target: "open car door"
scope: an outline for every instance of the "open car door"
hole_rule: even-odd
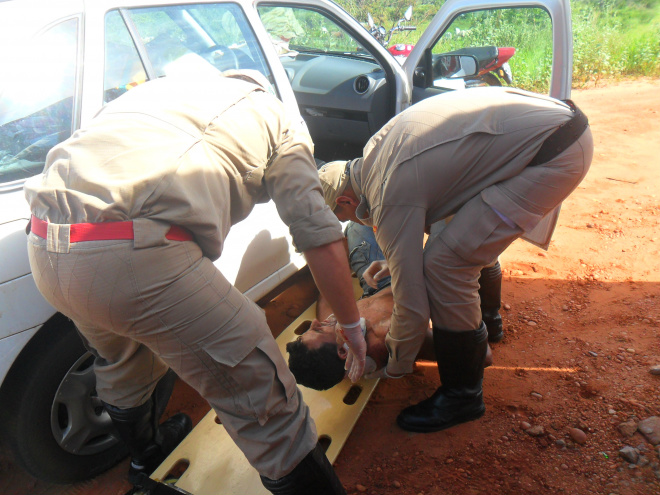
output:
[[[570,97],[572,73],[572,34],[570,4],[569,0],[492,0],[488,1],[470,0],[448,0],[437,13],[422,35],[403,65],[407,78],[411,82],[413,103],[434,95],[451,90],[486,85],[509,85],[536,92],[549,94],[555,98],[566,99]],[[455,70],[448,74],[441,62],[448,59],[442,55],[454,53],[472,56],[479,67],[467,74]],[[525,67],[525,73],[516,69]]]
[[[570,96],[572,68],[572,38],[569,0],[448,0],[437,13],[402,66],[364,27],[365,19],[355,19],[336,3],[328,0],[261,0],[254,5],[277,50],[292,87],[301,113],[307,124],[315,144],[317,158],[324,161],[354,158],[361,155],[364,144],[393,116],[417,101],[447,91],[484,85],[510,85],[564,99]],[[442,61],[474,60],[477,66],[475,71],[456,70],[449,73],[442,68]],[[447,53],[463,55],[447,59]]]

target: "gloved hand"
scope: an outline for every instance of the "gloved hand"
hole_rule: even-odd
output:
[[[367,268],[363,274],[364,279],[371,288],[378,289],[378,282],[384,278],[390,275],[390,271],[386,261],[384,260],[376,260]]]
[[[357,382],[361,377],[364,371],[366,362],[366,351],[367,347],[364,335],[366,331],[366,324],[363,317],[359,321],[351,324],[345,324],[337,323],[336,328],[337,339],[341,344],[346,343],[349,348],[348,355],[345,364],[345,368],[348,372],[348,376],[353,383]]]
[[[369,375],[377,370],[377,365],[374,359],[367,355],[366,358],[365,362],[364,377],[368,377]],[[343,346],[346,352],[346,357],[348,354],[349,349],[348,344],[344,343]]]

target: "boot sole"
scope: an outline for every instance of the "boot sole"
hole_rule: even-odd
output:
[[[485,408],[478,413],[470,417],[458,419],[440,426],[433,426],[425,427],[414,425],[409,425],[404,422],[397,416],[397,422],[398,426],[404,430],[413,432],[422,433],[428,433],[440,431],[456,426],[460,424],[473,421],[481,418],[485,413]]]
[[[505,333],[501,332],[499,334],[495,335],[488,335],[488,342],[491,343],[496,343],[500,342],[503,338]]]

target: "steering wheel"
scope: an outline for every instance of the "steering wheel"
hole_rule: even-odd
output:
[[[233,69],[239,69],[239,62],[235,52],[225,45],[216,44],[204,49],[199,53],[206,56],[207,59],[217,68],[222,71]]]

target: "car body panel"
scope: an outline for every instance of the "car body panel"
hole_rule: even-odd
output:
[[[25,231],[28,221],[26,218],[20,218],[0,225],[0,245],[9,252],[17,254],[11,258],[11,262],[3,263],[0,266],[0,281],[11,281],[27,274],[30,270],[27,252],[25,248],[26,244],[25,239]]]
[[[40,326],[35,327],[24,330],[17,333],[13,333],[8,336],[0,336],[0,382],[4,380],[7,374],[11,368],[17,356],[37,332],[39,330]],[[0,298],[4,292],[0,284]]]
[[[43,298],[35,285],[34,280],[30,275],[25,275],[6,282],[0,285],[0,310],[2,325],[0,329],[0,342],[7,337],[38,326],[53,315],[53,309]]]
[[[46,321],[55,314],[54,308],[46,301],[38,290],[32,276],[28,274],[0,284],[0,383],[5,379],[6,374],[24,346],[42,325]],[[20,334],[21,338],[13,338]]]

